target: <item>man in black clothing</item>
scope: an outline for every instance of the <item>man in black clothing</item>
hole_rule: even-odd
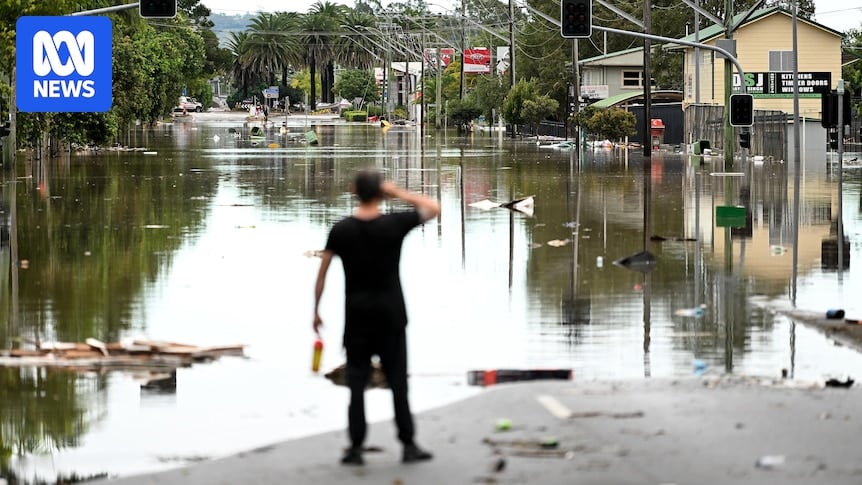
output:
[[[414,443],[414,427],[408,399],[406,335],[407,316],[399,275],[399,262],[403,239],[411,229],[439,214],[440,208],[436,201],[421,194],[407,191],[382,178],[377,171],[361,171],[355,178],[351,191],[360,199],[354,213],[335,224],[329,234],[325,248],[321,255],[321,264],[316,283],[313,328],[317,334],[322,323],[318,309],[328,269],[334,254],[341,258],[345,276],[345,309],[344,344],[347,356],[346,378],[351,394],[348,415],[351,445],[340,462],[347,465],[363,465],[362,448],[367,428],[364,409],[364,393],[368,382],[372,355],[378,355],[392,393],[398,437],[403,446],[402,462],[409,463],[431,459],[432,455]],[[384,198],[399,199],[413,206],[413,210],[386,214],[380,213],[380,204]]]

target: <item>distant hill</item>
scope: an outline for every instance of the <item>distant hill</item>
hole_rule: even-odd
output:
[[[217,13],[212,13],[209,18],[214,24],[213,31],[218,38],[222,47],[226,47],[229,38],[230,32],[241,32],[246,30],[249,23],[254,16],[253,14],[247,14],[229,15]]]

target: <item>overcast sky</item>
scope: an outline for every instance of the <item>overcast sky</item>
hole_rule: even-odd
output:
[[[862,6],[858,0],[814,0],[816,7],[815,21],[839,31],[844,31],[850,28],[862,28]],[[307,12],[311,1],[284,0],[247,0],[238,2],[237,0],[202,0],[202,3],[216,12],[229,14],[254,13],[260,11],[272,12],[285,10],[303,12]],[[453,0],[438,0],[434,2],[426,2],[430,4],[435,3],[445,5],[453,5]],[[353,5],[353,0],[333,0],[339,3]]]

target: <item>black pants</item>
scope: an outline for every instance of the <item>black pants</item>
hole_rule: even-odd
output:
[[[367,428],[364,404],[364,395],[370,372],[372,355],[379,355],[380,363],[392,392],[396,424],[398,429],[398,438],[404,445],[413,444],[414,426],[408,399],[406,333],[402,330],[394,334],[384,333],[378,334],[352,335],[345,343],[347,358],[346,378],[351,395],[348,411],[349,433],[353,448],[360,448],[366,436]]]

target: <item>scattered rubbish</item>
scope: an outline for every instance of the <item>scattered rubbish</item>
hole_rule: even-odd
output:
[[[367,389],[388,389],[389,387],[382,369],[378,362],[373,362],[371,366]],[[346,364],[343,364],[324,374],[324,377],[328,379],[336,385],[343,386],[347,386],[346,377]]]
[[[708,365],[705,361],[698,359],[693,359],[692,364],[695,375],[702,375],[708,369]]]
[[[146,229],[164,229],[170,227],[166,225],[151,224],[147,224],[149,225],[142,226]]]
[[[565,239],[563,240],[552,240],[545,243],[549,246],[554,247],[560,247],[565,246],[571,242],[571,240],[569,239]]]
[[[572,221],[573,222],[568,222],[561,224],[565,227],[573,229],[578,227],[580,223],[576,222]]]
[[[511,430],[512,426],[512,421],[507,418],[501,418],[496,421],[495,426],[496,431],[506,431]]]
[[[506,462],[505,458],[501,457],[495,461],[495,462],[492,468],[492,470],[496,473],[498,473],[503,472],[506,466]]]
[[[779,256],[784,255],[787,251],[787,249],[781,246],[777,245],[774,245],[770,246],[770,254],[774,256]]]
[[[305,135],[306,143],[309,145],[318,145],[319,141],[317,135],[314,131],[310,130],[306,132],[305,131],[304,137]]]
[[[696,238],[682,237],[669,237],[658,235],[652,235],[649,240],[656,242],[672,241],[685,242],[693,242],[698,240]]]
[[[494,208],[500,207],[501,204],[485,199],[483,200],[478,202],[475,202],[468,205],[472,207],[484,210],[488,210]]]
[[[555,437],[548,437],[544,439],[540,442],[540,444],[541,448],[548,449],[557,448],[559,444],[557,438]]]
[[[603,266],[603,257],[601,256],[597,256],[596,261],[596,265],[598,268],[602,268]]]
[[[513,456],[535,458],[563,458],[574,457],[574,450],[570,449],[561,449],[557,447],[545,448],[542,445],[542,441],[534,440],[507,440],[493,439],[486,437],[481,442],[494,448],[495,454],[504,454],[507,456]]]
[[[755,466],[758,468],[769,470],[773,469],[782,465],[785,463],[785,457],[782,455],[766,455],[757,459]]]
[[[25,259],[21,259],[23,260],[19,260],[18,265],[20,269],[28,269],[29,267],[29,260]]]
[[[214,135],[212,139],[213,139],[214,142],[218,142],[220,139],[220,138],[217,134],[215,135]]]
[[[828,387],[843,388],[847,388],[851,387],[854,383],[853,379],[848,377],[847,379],[843,381],[833,378],[831,378],[825,381],[825,386]]]
[[[707,307],[704,303],[698,306],[693,308],[689,308],[679,309],[674,312],[674,315],[678,316],[689,317],[694,317],[698,318],[703,316]]]
[[[267,146],[268,148],[273,149],[279,148],[279,144],[275,143],[269,143]]]
[[[105,343],[93,338],[89,338],[83,343],[64,342],[37,344],[31,349],[15,349],[0,351],[0,367],[57,367],[81,369],[106,368],[124,369],[135,368],[170,368],[185,367],[197,362],[203,362],[227,355],[243,355],[244,345],[215,346],[205,347],[172,342],[145,340],[134,340],[112,343]]]
[[[539,243],[531,243],[530,245],[529,243],[529,248],[532,249],[536,249],[542,247],[543,245]]]
[[[537,369],[531,370],[509,369],[499,369],[497,370],[476,370],[468,371],[468,384],[473,385],[488,386],[502,383],[523,381],[540,380],[569,380],[573,377],[571,369]]]
[[[845,311],[842,309],[829,309],[826,313],[826,318],[829,319],[843,319],[845,316]]]
[[[615,264],[631,270],[645,273],[653,270],[656,265],[656,260],[653,254],[648,251],[642,251],[623,258],[618,259],[613,263]]]
[[[534,196],[528,196],[522,198],[513,200],[507,203],[501,204],[501,207],[520,212],[526,214],[524,215],[532,216],[534,212]]]
[[[516,199],[503,203],[494,202],[487,199],[469,204],[469,206],[483,210],[487,210],[500,207],[523,213],[528,216],[532,216],[534,212],[534,196],[530,196],[522,198]]]
[[[574,412],[569,415],[569,419],[575,419],[599,417],[606,417],[614,419],[621,419],[642,418],[646,414],[642,411],[624,412],[591,411],[584,412]]]

